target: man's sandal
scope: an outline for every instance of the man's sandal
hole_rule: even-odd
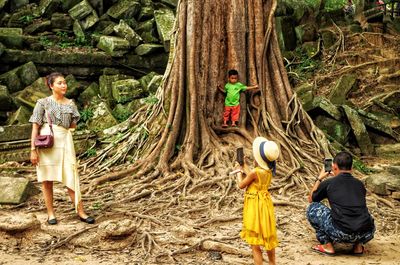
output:
[[[318,253],[326,255],[331,256],[335,255],[335,252],[330,252],[325,249],[324,249],[323,245],[319,245],[321,244],[317,245],[311,248],[313,251]]]
[[[351,255],[358,256],[362,256],[364,254],[365,250],[364,246],[362,244],[361,248],[362,246],[362,251],[360,252],[355,252],[355,248],[353,247],[351,254]]]

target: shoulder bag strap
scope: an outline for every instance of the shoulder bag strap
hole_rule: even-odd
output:
[[[52,122],[48,113],[47,109],[45,107],[45,111],[47,119],[47,120],[49,123],[51,134],[52,135],[54,135],[52,126]]]

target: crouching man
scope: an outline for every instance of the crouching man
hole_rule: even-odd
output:
[[[347,152],[340,152],[334,157],[332,167],[332,172],[326,172],[323,168],[310,193],[309,198],[310,205],[307,209],[307,219],[315,230],[317,239],[321,243],[311,248],[316,252],[329,255],[335,255],[334,243],[353,243],[352,254],[361,255],[364,253],[364,244],[371,240],[374,236],[375,229],[374,220],[368,210],[366,203],[366,189],[361,181],[352,176],[352,156]],[[320,202],[325,198],[329,201],[330,209]],[[329,175],[333,175],[333,177],[326,179]]]

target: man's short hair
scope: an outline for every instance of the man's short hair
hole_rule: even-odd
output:
[[[339,170],[351,170],[352,168],[353,159],[351,154],[345,151],[343,151],[336,154],[336,156],[334,158],[333,163],[337,164]]]
[[[232,69],[228,71],[228,77],[232,76],[233,75],[238,75],[238,71],[234,69]]]

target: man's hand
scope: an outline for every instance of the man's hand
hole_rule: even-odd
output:
[[[322,168],[318,177],[318,180],[322,181],[323,179],[327,178],[330,174],[330,172],[325,172],[324,168]]]

